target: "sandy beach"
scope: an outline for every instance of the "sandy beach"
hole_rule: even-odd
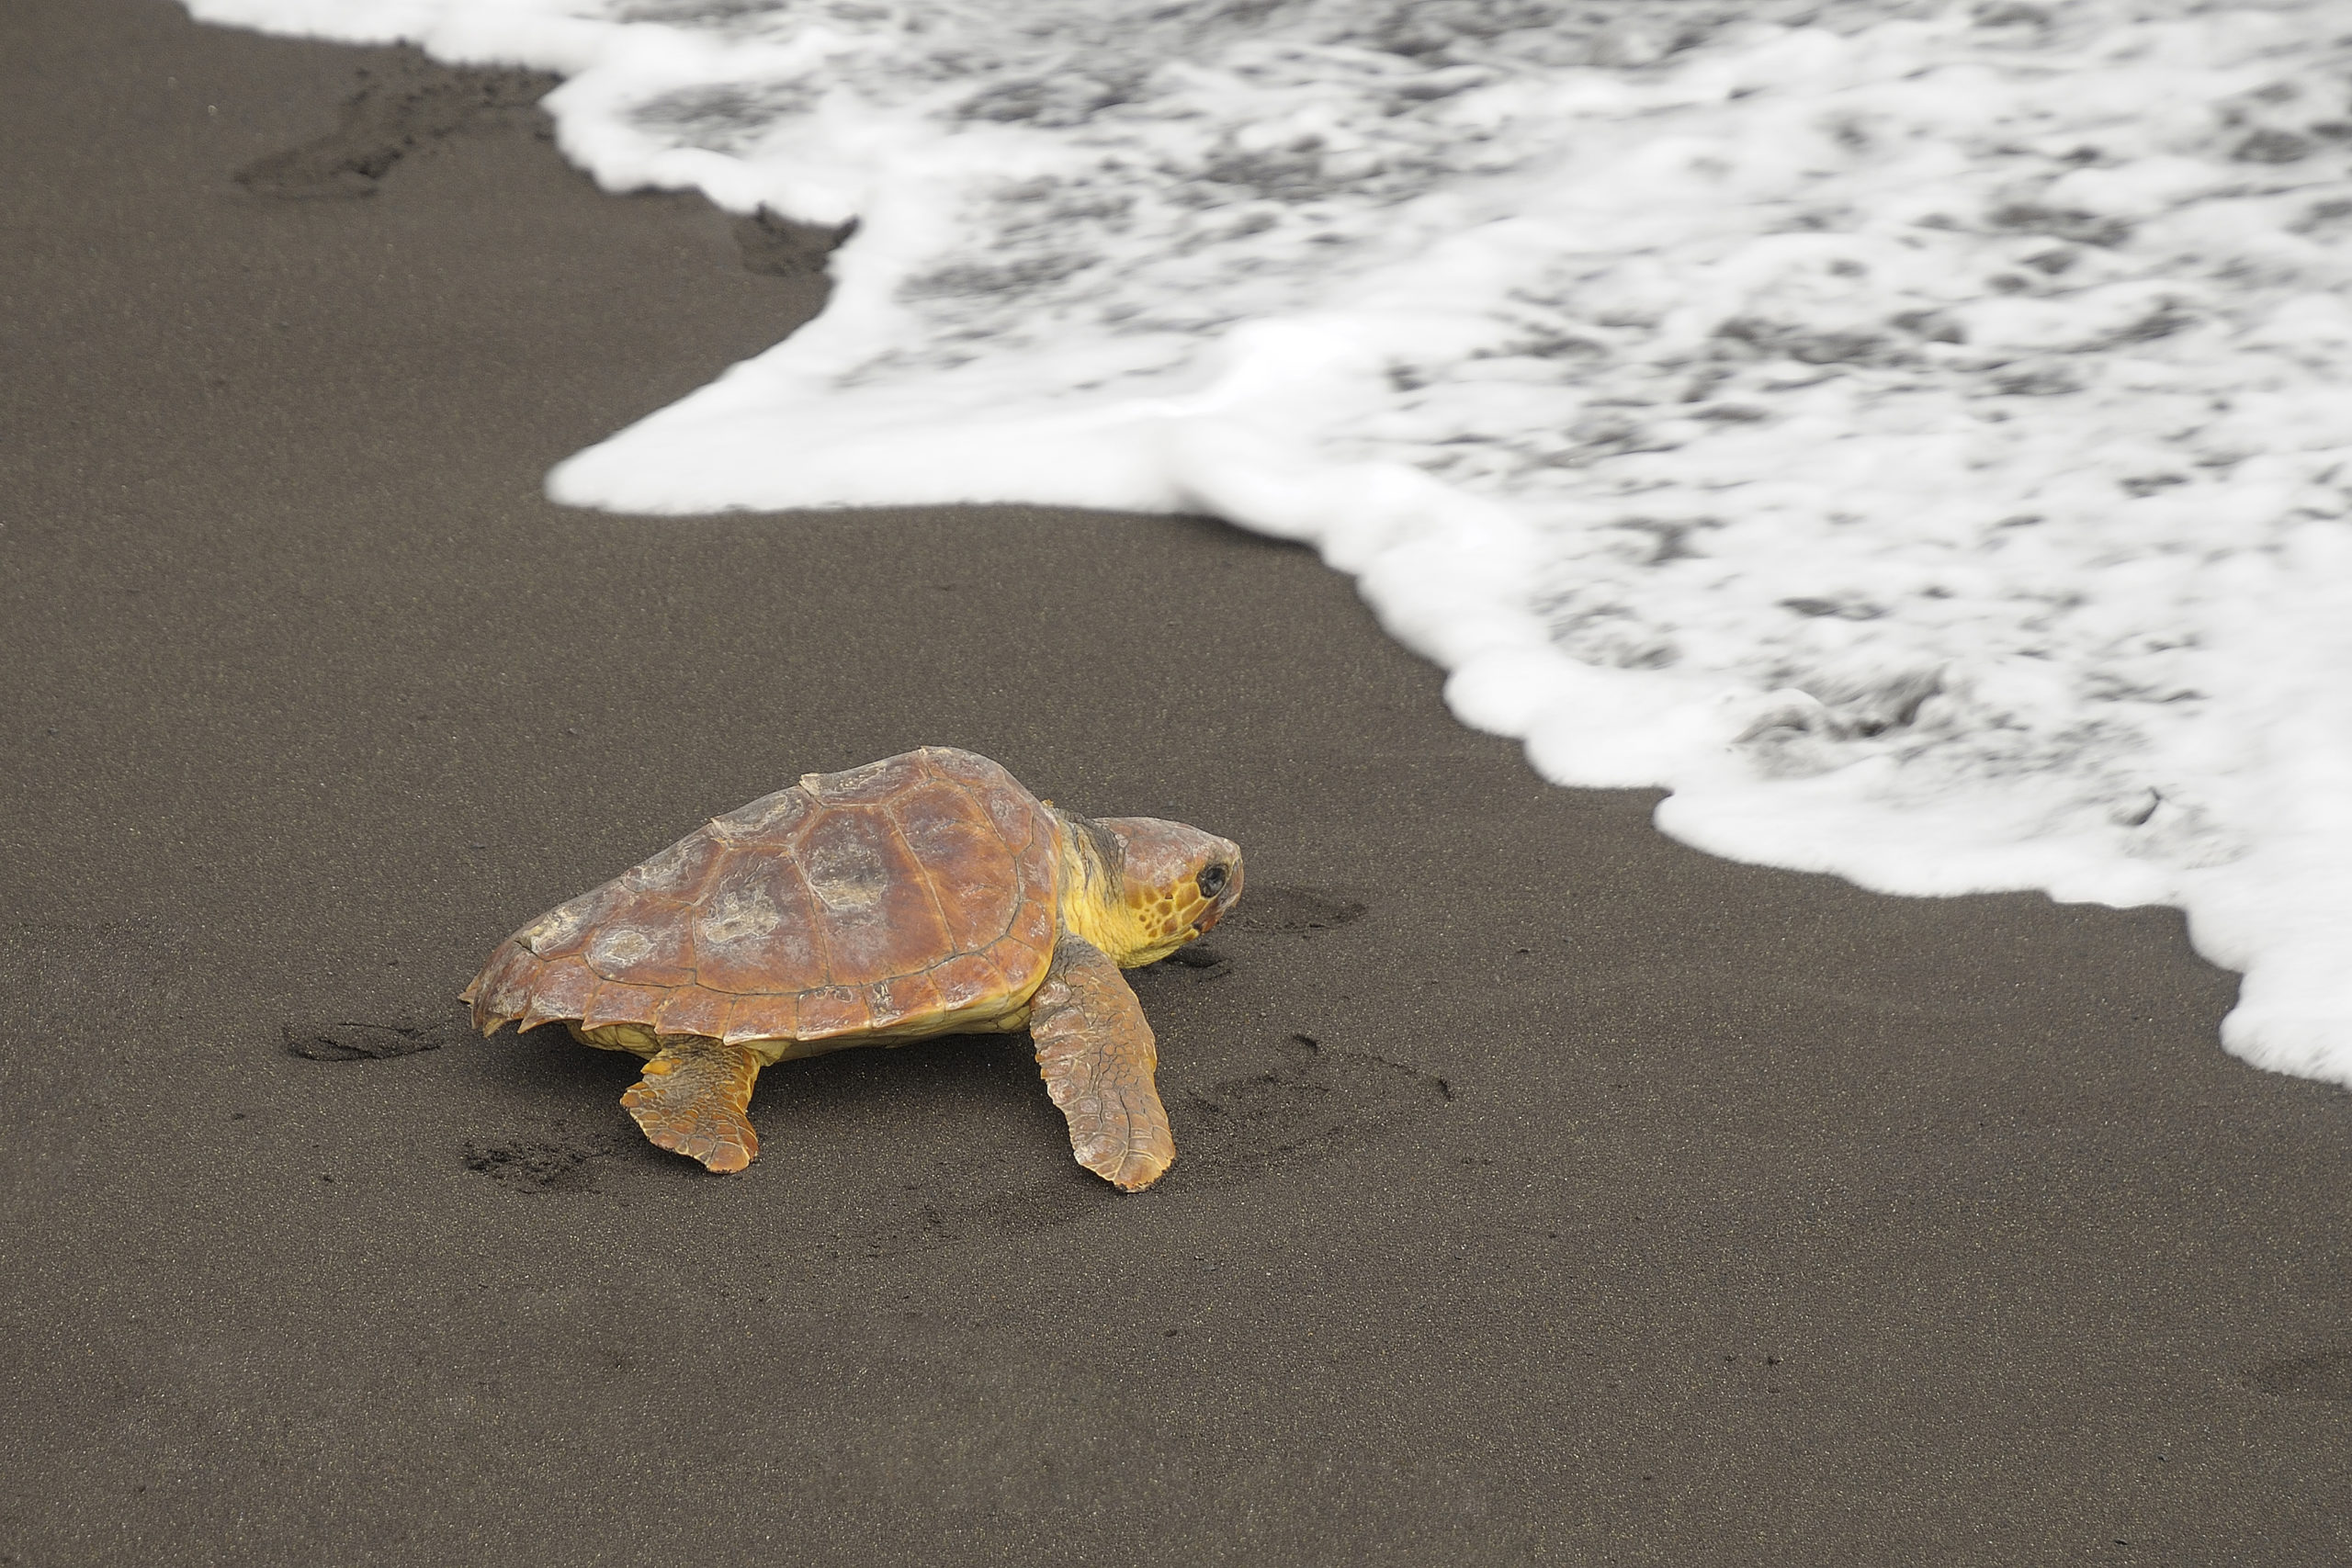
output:
[[[1000,507],[657,521],[558,509],[540,493],[549,466],[776,341],[823,302],[820,238],[745,225],[690,197],[605,195],[559,158],[532,101],[548,81],[198,27],[164,0],[22,0],[0,13],[0,811],[7,1342],[0,1563],[275,1562],[2334,1563],[2352,1555],[2352,1096],[2235,1062],[2215,1041],[2236,981],[2192,954],[2178,915],[2001,897],[1908,901],[1701,856],[1650,827],[1654,794],[1562,791],[1445,713],[1437,672],[1396,645],[1315,556],[1214,522]],[[1021,1037],[960,1038],[785,1066],[761,1080],[759,1162],[725,1179],[646,1145],[616,1103],[634,1066],[548,1031],[473,1039],[454,998],[503,934],[723,811],[796,779],[933,742],[976,749],[1067,807],[1189,819],[1246,846],[1249,897],[1198,962],[1137,971],[1181,1154],[1157,1189],[1125,1199],[1078,1168]]]

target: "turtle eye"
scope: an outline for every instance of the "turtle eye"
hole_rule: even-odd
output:
[[[1222,863],[1213,863],[1200,871],[1196,879],[1199,891],[1204,899],[1215,900],[1227,886],[1229,874],[1227,867]]]

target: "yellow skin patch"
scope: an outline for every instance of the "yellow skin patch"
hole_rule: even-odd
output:
[[[1238,846],[1184,829],[1199,844],[1136,843],[1132,853],[1117,830],[1055,812],[1061,824],[1057,899],[1061,928],[1098,949],[1124,969],[1156,963],[1194,939],[1239,895],[1242,867]],[[1018,1032],[1029,1026],[1032,993],[1020,993],[951,1011],[907,1019],[893,1026],[811,1041],[778,1039],[744,1042],[763,1066],[847,1048],[900,1044],[949,1032]],[[650,1058],[682,1036],[662,1035],[644,1024],[609,1024],[584,1030],[574,1021],[567,1027],[580,1043]],[[1227,866],[1229,882],[1224,897],[1214,900],[1202,895],[1198,873],[1211,861]]]
[[[1120,865],[1110,864],[1098,829],[1066,823],[1061,841],[1060,918],[1064,929],[1091,944],[1125,969],[1158,962],[1198,936],[1204,919],[1213,923],[1214,901],[1201,895],[1197,865],[1188,859],[1153,877],[1136,857],[1122,855]],[[1210,840],[1230,853],[1217,857],[1228,865],[1238,891],[1239,872],[1238,850],[1219,840]]]

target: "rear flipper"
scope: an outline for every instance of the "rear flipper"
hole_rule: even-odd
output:
[[[672,1039],[645,1066],[643,1077],[622,1096],[622,1103],[654,1145],[701,1161],[712,1172],[742,1170],[758,1154],[759,1141],[746,1112],[761,1064],[750,1047],[696,1036]]]
[[[1074,1154],[1079,1162],[1126,1192],[1137,1191],[1156,1181],[1175,1159],[1172,1134],[1154,1081],[1156,1042],[1139,1004],[1111,958],[1076,936],[1061,937],[1046,977],[1033,998],[1030,1025],[1037,1060],[1051,1097],[1069,1122]]]

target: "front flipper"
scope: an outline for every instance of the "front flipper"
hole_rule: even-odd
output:
[[[746,1113],[761,1063],[746,1044],[729,1044],[715,1039],[689,1037],[670,1040],[645,1066],[643,1077],[624,1093],[621,1100],[652,1144],[696,1159],[715,1173],[742,1170],[758,1153],[759,1141]]]
[[[1111,959],[1082,939],[1066,934],[1059,939],[1048,974],[1032,998],[1030,1027],[1040,1068],[1052,1100],[1067,1117],[1076,1159],[1125,1191],[1138,1191],[1157,1179],[1175,1159],[1172,1135],[1153,1080],[1157,1043],[1137,1000]]]

